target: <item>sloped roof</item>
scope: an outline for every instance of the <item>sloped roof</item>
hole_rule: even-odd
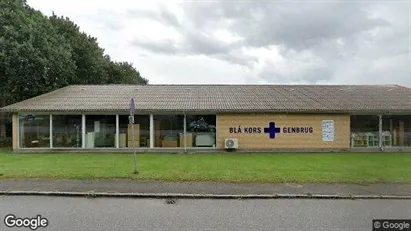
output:
[[[395,85],[71,85],[46,94],[42,95],[2,108],[3,111],[13,112],[22,111],[30,112],[41,111],[61,112],[66,111],[128,111],[130,98],[134,98],[137,112],[170,111],[192,111],[235,112],[374,112],[380,111],[403,112],[411,112],[411,88]]]

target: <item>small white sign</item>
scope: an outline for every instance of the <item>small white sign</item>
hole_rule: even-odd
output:
[[[322,123],[322,131],[323,141],[327,142],[331,142],[334,141],[334,130],[335,132],[334,124],[334,120],[323,120]]]

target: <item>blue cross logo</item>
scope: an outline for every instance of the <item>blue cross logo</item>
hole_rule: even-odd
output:
[[[276,137],[276,133],[280,133],[281,131],[280,127],[276,127],[274,122],[270,122],[268,127],[264,128],[264,133],[269,133],[269,135],[270,139],[274,139]]]

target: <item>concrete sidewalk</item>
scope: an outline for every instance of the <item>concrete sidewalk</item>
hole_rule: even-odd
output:
[[[4,195],[33,194],[38,193],[59,195],[58,192],[62,195],[85,195],[91,192],[95,195],[127,195],[131,196],[169,195],[195,195],[198,197],[205,196],[209,197],[228,196],[238,197],[246,195],[257,197],[280,197],[285,194],[289,197],[311,197],[315,196],[348,198],[352,197],[379,198],[382,196],[411,199],[411,184],[378,184],[366,185],[344,184],[257,184],[253,183],[241,184],[234,183],[190,182],[178,183],[168,182],[136,181],[124,179],[102,180],[58,180],[36,179],[5,179],[0,181],[0,194]]]

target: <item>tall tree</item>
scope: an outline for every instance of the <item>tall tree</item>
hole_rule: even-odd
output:
[[[104,49],[100,48],[97,42],[97,39],[81,32],[78,26],[68,18],[63,17],[59,17],[53,13],[53,14],[49,19],[59,34],[63,35],[66,40],[72,49],[72,56],[77,68],[75,78],[70,81],[70,84],[99,84],[107,82],[107,75],[105,69]]]
[[[90,36],[83,32],[81,32],[79,26],[66,17],[58,16],[53,13],[50,19],[59,34],[62,34],[68,42],[72,48],[72,56],[77,66],[76,73],[76,79],[70,82],[70,84],[108,84],[112,83],[133,84],[148,84],[147,80],[141,77],[139,72],[130,64],[113,62],[109,56],[104,54],[104,49],[100,47],[95,37]]]
[[[135,69],[131,63],[125,62],[116,62],[108,61],[107,67],[106,72],[107,70],[108,80],[107,84],[148,84],[148,80],[144,78],[141,77],[139,72]]]
[[[45,93],[70,84],[108,84],[115,83],[138,84],[148,84],[147,79],[141,77],[139,72],[128,62],[113,62],[109,56],[104,54],[104,50],[99,46],[97,39],[81,31],[79,27],[67,17],[58,16],[54,14],[48,17],[28,6],[25,0],[0,0],[0,83],[0,108],[12,103]],[[0,137],[6,136],[5,122],[5,115],[0,111]]]
[[[71,56],[71,48],[65,41],[64,37],[59,35],[48,19],[41,13],[31,8],[27,5],[25,0],[2,0],[0,7],[0,25],[4,25],[0,29],[0,80],[3,84],[0,87],[0,107],[31,97],[48,92],[68,83],[67,79],[74,78],[76,66]],[[6,136],[5,132],[4,115],[3,112],[0,116],[0,137]]]

